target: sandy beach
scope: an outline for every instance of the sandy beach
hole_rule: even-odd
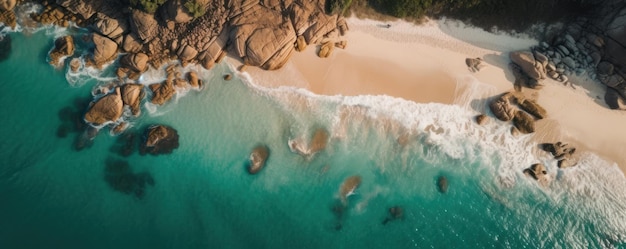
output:
[[[492,34],[477,28],[465,27],[462,23],[448,20],[430,21],[419,26],[401,21],[387,22],[349,18],[350,31],[346,37],[347,49],[335,49],[330,58],[318,58],[315,47],[310,46],[304,51],[293,55],[289,63],[280,70],[269,72],[254,68],[246,69],[259,83],[269,87],[290,86],[305,88],[317,94],[330,95],[388,95],[420,103],[467,104],[470,100],[461,98],[468,91],[466,82],[480,82],[483,93],[477,95],[484,98],[508,91],[513,91],[514,77],[508,67],[509,60],[508,52],[527,49],[539,42],[524,35]],[[570,79],[571,85],[565,86],[560,82],[549,79],[542,82],[546,87],[538,91],[523,89],[526,97],[535,98],[548,112],[549,118],[537,122],[537,133],[529,135],[537,143],[563,141],[577,146],[579,153],[593,152],[609,161],[616,162],[622,171],[626,169],[626,129],[621,128],[626,122],[626,111],[607,109],[603,100],[604,86],[581,75]],[[482,58],[484,67],[477,73],[470,72],[465,64],[465,58]],[[390,28],[385,27],[387,23],[391,24]]]

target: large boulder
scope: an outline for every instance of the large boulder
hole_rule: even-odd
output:
[[[522,98],[517,98],[517,102],[519,107],[523,110],[529,113],[538,119],[542,119],[547,117],[547,111],[536,102],[534,100]]]
[[[534,120],[530,115],[523,111],[516,111],[513,119],[513,123],[514,125],[520,133],[525,134],[533,133],[535,130],[534,124]]]
[[[133,115],[137,117],[140,113],[140,103],[144,96],[145,95],[144,90],[144,86],[140,84],[126,84],[121,87],[122,100],[124,104],[129,106]]]
[[[108,38],[98,34],[94,33],[92,36],[92,40],[95,46],[93,54],[93,60],[97,67],[99,67],[115,58],[117,54],[117,50],[118,46],[115,42]]]
[[[146,43],[150,41],[158,35],[158,31],[159,25],[153,14],[150,14],[137,9],[132,11],[130,22],[131,29],[134,34],[142,41]]]
[[[252,153],[250,155],[250,163],[248,169],[248,173],[252,174],[256,174],[257,173],[264,167],[267,160],[269,156],[269,149],[268,147],[264,145],[260,145],[253,149]]]
[[[179,147],[179,136],[176,130],[171,127],[163,125],[154,125],[149,127],[145,130],[142,142],[140,148],[140,154],[144,155],[147,153],[155,155],[162,154],[169,154],[175,149]]]
[[[99,13],[98,12],[96,20],[93,25],[94,30],[99,33],[112,39],[119,37],[125,33],[128,28],[128,25],[126,19],[119,18],[121,19],[112,18],[103,14]]]
[[[16,4],[16,0],[0,0],[0,11],[12,11]]]
[[[533,79],[540,80],[545,79],[545,69],[541,63],[536,61],[533,54],[528,51],[519,51],[510,53],[510,58],[512,62],[519,66],[526,75]]]
[[[119,63],[120,65],[118,69],[118,76],[122,77],[127,76],[132,79],[135,79],[148,68],[148,62],[149,58],[146,54],[142,53],[130,53],[125,55],[121,58]]]
[[[515,114],[515,109],[511,104],[510,100],[513,96],[513,94],[509,92],[504,94],[492,101],[489,105],[491,111],[499,120],[504,121],[508,121],[512,120]]]
[[[149,87],[153,93],[153,96],[151,102],[158,105],[161,105],[170,100],[176,92],[172,81],[168,80],[164,82],[159,84],[153,84],[149,85]]]
[[[73,37],[68,35],[69,36],[64,36],[59,38],[55,40],[55,45],[53,49],[50,53],[50,64],[53,65],[57,65],[61,62],[60,59],[64,57],[73,55],[73,54],[75,50],[73,39]]]
[[[199,79],[197,73],[194,71],[190,71],[187,75],[187,79],[190,85],[193,87],[199,88],[202,87],[203,83],[201,79]]]
[[[118,120],[122,116],[123,112],[123,106],[124,104],[121,97],[121,91],[119,87],[116,87],[113,93],[110,93],[99,99],[89,107],[89,109],[85,115],[85,121],[97,126],[103,124],[107,122],[112,122]]]

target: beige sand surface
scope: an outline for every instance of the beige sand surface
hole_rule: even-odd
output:
[[[288,85],[308,89],[316,94],[331,95],[389,95],[421,103],[436,102],[448,104],[462,104],[472,100],[454,100],[466,91],[467,85],[460,83],[469,80],[477,80],[491,87],[484,97],[512,90],[513,77],[508,68],[508,52],[526,49],[535,44],[536,40],[511,35],[493,34],[474,28],[467,28],[455,21],[432,21],[419,26],[403,22],[393,22],[391,28],[383,28],[384,23],[375,21],[350,18],[349,22],[351,30],[346,38],[348,44],[345,50],[336,49],[330,58],[321,59],[316,56],[316,48],[310,46],[305,51],[294,54],[290,62],[278,71],[268,72],[253,68],[246,69],[259,84],[271,87]],[[609,110],[602,103],[603,90],[598,83],[573,76],[571,80],[576,89],[551,80],[546,80],[544,88],[531,96],[538,97],[538,102],[548,111],[549,119],[538,123],[539,130],[535,138],[537,143],[548,142],[559,139],[579,146],[581,153],[591,151],[612,162],[617,162],[622,171],[626,170],[626,110]],[[480,57],[484,59],[484,66],[478,73],[471,73],[464,63],[467,57]],[[525,90],[527,94],[533,91]]]

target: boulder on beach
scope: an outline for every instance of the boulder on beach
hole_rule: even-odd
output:
[[[482,125],[486,124],[489,120],[488,116],[487,116],[484,114],[480,114],[475,117],[475,120],[478,125]]]
[[[56,39],[54,47],[50,53],[50,64],[53,65],[57,65],[62,61],[60,61],[62,57],[70,56],[74,54],[75,48],[73,38],[74,37],[67,35],[69,36],[64,36]]]
[[[542,107],[535,101],[530,99],[521,98],[517,98],[517,103],[520,108],[525,111],[534,116],[538,119],[542,119],[547,117],[547,111]]]
[[[533,133],[535,130],[534,124],[534,120],[530,115],[523,111],[516,111],[514,116],[513,121],[514,126],[518,129],[520,133],[525,134]]]
[[[545,79],[545,74],[546,74],[544,66],[539,62],[536,61],[533,54],[528,51],[518,51],[516,52],[512,52],[509,54],[511,61],[520,67],[525,74],[529,77],[533,79],[540,80]]]
[[[262,169],[263,169],[269,156],[269,149],[267,146],[263,145],[258,145],[260,146],[255,147],[250,155],[249,161],[250,160],[248,168],[248,173],[252,174],[256,174],[257,173]]]
[[[322,58],[326,58],[330,56],[332,54],[334,47],[334,46],[331,42],[327,42],[323,44],[322,44],[318,52],[318,56]]]
[[[510,100],[513,98],[513,93],[508,92],[501,95],[490,103],[489,107],[492,112],[499,120],[504,121],[508,121],[512,120],[515,114],[515,110],[511,104]]]
[[[482,63],[482,59],[478,57],[479,58],[466,58],[465,62],[470,72],[478,72],[482,66],[481,63]]]
[[[93,124],[97,126],[107,122],[112,122],[118,120],[122,116],[123,112],[123,103],[121,95],[121,91],[119,87],[116,87],[114,92],[108,94],[95,101],[89,108],[89,109],[85,115],[85,121]]]
[[[179,136],[176,130],[171,127],[163,125],[154,125],[147,128],[144,133],[142,142],[140,148],[140,154],[144,155],[144,154],[148,153],[153,155],[164,154],[169,154],[175,149],[179,147]]]

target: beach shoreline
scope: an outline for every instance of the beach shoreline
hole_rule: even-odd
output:
[[[539,42],[525,35],[491,34],[477,28],[467,27],[457,21],[442,20],[430,21],[418,26],[408,22],[396,21],[385,27],[386,22],[359,19],[352,17],[347,19],[351,29],[347,37],[347,47],[343,49],[336,48],[330,58],[318,58],[315,47],[309,47],[303,52],[295,53],[284,68],[274,71],[266,71],[256,68],[244,69],[254,78],[256,83],[266,87],[288,86],[306,89],[316,94],[352,96],[363,95],[385,95],[400,98],[418,103],[433,103],[468,105],[473,99],[467,99],[464,81],[479,82],[486,91],[480,90],[473,97],[489,98],[504,92],[513,91],[514,76],[508,66],[509,61],[508,52],[526,50]],[[546,86],[542,90],[523,89],[523,94],[528,98],[534,99],[548,111],[548,118],[537,121],[537,132],[529,135],[532,142],[537,144],[561,141],[578,147],[577,154],[593,153],[617,165],[622,171],[626,173],[626,147],[620,138],[626,138],[626,130],[619,128],[619,124],[626,124],[626,113],[619,110],[609,110],[599,97],[603,96],[602,85],[583,76],[570,78],[571,86],[565,86],[560,82],[548,79],[541,83]],[[478,72],[472,73],[465,64],[465,58],[482,58],[484,67]],[[549,154],[534,149],[537,158],[548,158]],[[483,107],[475,113],[488,113],[487,108]],[[500,122],[491,116],[493,122]],[[509,122],[500,124],[512,126]]]

